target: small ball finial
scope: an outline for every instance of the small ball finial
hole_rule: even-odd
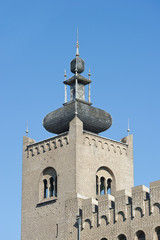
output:
[[[128,120],[128,130],[127,128],[128,136],[130,132],[129,123],[129,118]]]
[[[26,132],[26,136],[28,136],[29,131],[28,130],[28,121],[27,119],[27,124],[25,134]]]
[[[88,72],[89,79],[90,81],[91,72],[90,71],[90,67],[89,69],[89,74]]]
[[[66,80],[66,75],[67,77],[66,73],[66,69],[65,68],[64,74],[65,82]]]

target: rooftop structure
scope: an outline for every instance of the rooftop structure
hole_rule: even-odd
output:
[[[75,75],[67,80],[65,75],[65,102],[62,107],[50,113],[44,118],[43,123],[46,130],[58,135],[36,143],[35,140],[25,136],[23,140],[23,170],[22,193],[22,240],[40,240],[44,239],[51,240],[55,239],[60,240],[111,240],[115,239],[124,240],[145,240],[149,239],[160,240],[160,180],[150,184],[150,189],[142,185],[134,187],[133,154],[133,136],[129,135],[117,141],[100,136],[99,133],[108,129],[112,124],[112,119],[110,114],[103,110],[91,106],[90,95],[90,88],[91,80],[89,71],[89,79],[87,79],[80,74],[84,71],[85,61],[79,57],[79,44],[77,38],[76,57],[71,62],[71,72]],[[85,88],[87,84],[89,86],[88,95],[88,102],[85,98]],[[67,102],[67,84],[70,88],[70,100]],[[130,132],[128,123],[128,134]]]

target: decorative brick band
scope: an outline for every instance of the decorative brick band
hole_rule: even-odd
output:
[[[106,138],[98,137],[100,136],[95,136],[91,134],[89,136],[88,132],[86,135],[84,132],[84,137],[83,144],[90,146],[95,146],[96,148],[100,148],[105,150],[109,152],[109,151],[112,152],[117,153],[121,155],[123,155],[121,154],[127,155],[127,144],[125,144],[120,142],[114,141]]]
[[[69,144],[69,138],[68,133],[66,133],[60,136],[61,135],[59,135],[55,137],[38,142],[31,145],[28,145],[27,148],[27,157],[32,157],[45,152],[62,147]]]

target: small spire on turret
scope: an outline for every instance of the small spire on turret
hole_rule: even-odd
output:
[[[77,38],[76,51],[76,57],[80,56],[79,55],[79,48],[78,35],[78,26],[77,29]]]
[[[127,128],[128,136],[130,132],[129,125],[129,118],[128,120],[128,130]]]
[[[88,85],[88,101],[90,104],[91,100],[91,95],[90,82]],[[90,81],[91,72],[90,71],[90,67],[89,69],[89,72],[88,75]]]
[[[25,133],[26,131],[26,135],[27,137],[29,132],[28,129],[28,119],[27,122],[26,130]]]
[[[88,75],[90,81],[91,72],[90,71],[90,67],[89,69],[89,72]]]
[[[67,103],[67,85],[65,83],[65,103]],[[66,80],[66,75],[67,77],[66,72],[66,68],[64,74],[65,82]]]
[[[67,77],[66,72],[66,68],[64,72],[65,82],[66,80],[66,75]]]

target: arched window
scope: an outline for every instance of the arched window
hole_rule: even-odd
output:
[[[44,198],[47,198],[48,194],[48,190],[47,181],[46,179],[43,180],[44,186]]]
[[[123,234],[122,234],[118,236],[118,240],[127,240],[126,236]]]
[[[158,240],[160,240],[160,227],[157,232],[157,236]]]
[[[52,176],[49,180],[51,181],[49,181],[50,183],[49,196],[50,197],[54,196],[54,180]]]
[[[111,184],[112,180],[109,178],[107,181],[107,193],[110,194],[111,194]]]
[[[96,175],[96,195],[101,195],[110,194],[114,195],[115,191],[116,191],[115,184],[115,178],[112,172],[106,167],[100,167],[97,172]]]
[[[138,240],[145,240],[145,233],[142,231],[138,231],[136,234]]]
[[[157,236],[156,240],[160,240],[160,227],[158,227],[155,229],[156,233],[156,238]]]
[[[50,198],[53,197],[57,197],[57,174],[55,170],[56,169],[54,169],[50,167],[46,168],[42,173],[40,179],[39,190],[40,196],[39,194],[40,198],[40,201],[44,199]]]
[[[98,176],[96,176],[96,195],[99,195],[98,190]]]
[[[100,187],[100,195],[104,195],[105,193],[105,178],[103,177],[101,177],[100,182],[101,182]]]

